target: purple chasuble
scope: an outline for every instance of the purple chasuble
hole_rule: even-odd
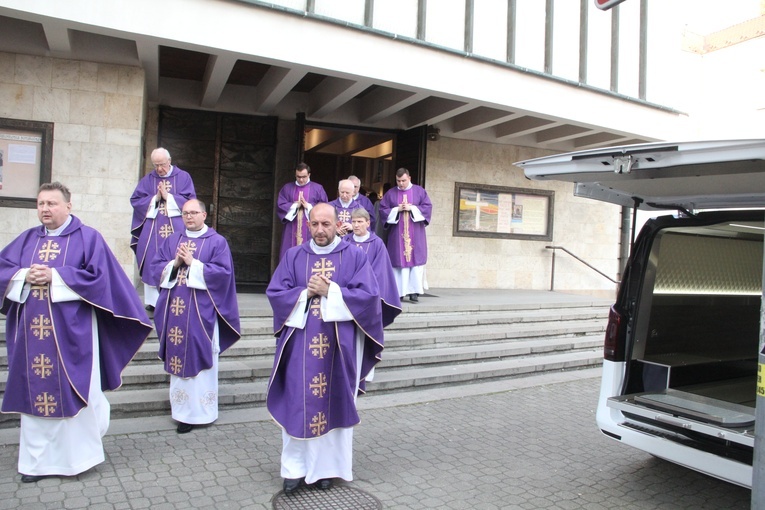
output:
[[[165,372],[183,378],[196,377],[200,371],[210,369],[213,362],[213,336],[216,320],[219,326],[219,336],[220,352],[224,352],[240,338],[240,323],[232,256],[225,238],[211,228],[199,237],[194,238],[186,237],[185,229],[181,232],[174,233],[160,248],[150,267],[154,278],[160,282],[163,268],[174,258],[180,244],[185,242],[193,253],[193,257],[204,264],[203,275],[207,290],[190,288],[187,284],[189,266],[183,264],[177,269],[176,283],[171,289],[161,288],[155,311],[154,319],[160,342],[158,357],[164,361]]]
[[[303,208],[299,208],[295,217],[291,220],[286,218],[293,203],[297,202],[302,194],[305,200],[312,205],[328,201],[326,193],[320,184],[309,181],[306,185],[299,186],[294,182],[285,184],[280,191],[277,200],[277,213],[283,225],[282,239],[280,250],[280,261],[289,248],[300,245],[310,239],[310,232],[308,226],[308,221]]]
[[[375,231],[376,223],[376,217],[374,205],[369,198],[363,195],[359,194],[354,200],[358,202],[370,215],[370,231]]]
[[[17,272],[34,264],[43,264],[55,269],[68,288],[82,298],[74,301],[51,302],[50,285],[32,286],[25,303],[16,303],[4,297],[0,312],[6,314],[6,340],[9,362],[8,377],[1,412],[16,412],[44,418],[62,418],[75,416],[88,402],[93,359],[92,343],[93,310],[99,337],[100,365],[102,390],[114,390],[122,384],[121,373],[143,344],[152,327],[135,289],[100,234],[72,215],[72,221],[59,236],[48,236],[45,227],[41,226],[25,231],[0,252],[0,287],[6,297],[12,279]]]
[[[344,207],[339,198],[330,202],[330,204],[336,209],[339,221],[343,223],[351,223],[351,217],[353,210],[359,208],[363,208],[361,204],[355,200],[351,201],[348,207]]]
[[[425,228],[431,221],[432,205],[426,191],[418,185],[413,185],[407,190],[402,190],[396,187],[390,189],[384,196],[379,207],[380,221],[386,221],[391,211],[406,202],[417,206],[426,220],[414,222],[409,211],[401,211],[398,215],[398,223],[385,223],[389,230],[387,246],[392,266],[396,268],[406,268],[425,265],[427,261],[427,246]]]
[[[131,248],[136,255],[137,262],[142,281],[150,286],[157,286],[158,282],[153,280],[148,271],[143,270],[151,263],[159,247],[172,233],[185,230],[185,226],[181,216],[168,217],[166,200],[161,200],[155,205],[158,211],[155,218],[147,218],[146,215],[152,202],[156,197],[158,186],[161,181],[167,181],[170,185],[170,193],[174,198],[179,209],[190,199],[196,198],[193,182],[189,174],[174,165],[172,172],[169,176],[162,177],[154,170],[141,179],[131,197],[131,204],[133,208]]]
[[[376,281],[365,255],[349,243],[341,242],[328,254],[315,254],[308,243],[289,250],[277,268],[266,291],[274,313],[274,330],[277,337],[276,355],[267,393],[267,407],[271,414],[290,436],[302,439],[319,437],[336,428],[353,426],[359,422],[355,399],[357,376],[362,382],[380,358],[383,349],[381,305]],[[301,292],[306,289],[308,280],[314,273],[323,273],[340,287],[344,302],[353,316],[353,320],[337,322],[324,322],[320,309],[320,298],[316,296],[309,300],[306,308],[307,318],[305,329],[290,328],[285,323],[299,302]],[[364,334],[363,351],[360,373],[357,373],[357,331]]]
[[[374,232],[369,232],[369,237],[364,241],[355,241],[353,232],[342,238],[347,242],[359,248],[366,254],[377,281],[382,302],[383,326],[388,327],[402,311],[400,299],[396,282],[387,250],[383,241]]]

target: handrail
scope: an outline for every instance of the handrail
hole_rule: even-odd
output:
[[[613,279],[584,260],[573,253],[567,249],[561,246],[548,245],[544,248],[553,250],[552,260],[551,279],[550,291],[554,290],[555,262],[556,251],[561,250],[568,254],[591,269],[595,271],[599,274],[603,276],[612,282],[616,284],[621,283],[618,281]]]

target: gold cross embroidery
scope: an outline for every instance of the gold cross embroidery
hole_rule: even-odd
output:
[[[159,214],[164,215],[162,216],[167,216],[167,206],[165,201],[163,199],[160,203],[158,210]]]
[[[187,280],[188,268],[189,267],[184,267],[179,269],[177,277],[177,284],[180,285],[186,285]]]
[[[43,300],[47,299],[48,295],[48,285],[35,285],[31,287],[31,293],[33,297],[39,300]]]
[[[40,339],[47,338],[50,334],[53,329],[50,319],[41,314],[32,320],[32,324],[31,329],[34,336]]]
[[[179,357],[175,356],[173,356],[170,361],[170,368],[173,374],[177,375],[181,370],[183,365]]]
[[[332,261],[329,261],[325,258],[321,258],[320,261],[314,262],[314,268],[311,270],[312,274],[320,274],[327,277],[327,278],[331,279],[334,273],[335,269],[333,265]]]
[[[171,224],[165,224],[160,227],[159,231],[159,235],[164,239],[170,236],[173,232],[173,228]]]
[[[312,418],[309,426],[312,434],[316,436],[320,435],[326,428],[327,423],[325,413],[320,412]]]
[[[325,354],[326,354],[330,345],[327,341],[327,337],[323,334],[319,332],[319,335],[312,338],[308,347],[314,357],[318,357],[319,359],[323,359]]]
[[[33,363],[31,367],[36,375],[40,376],[41,379],[45,379],[46,377],[51,375],[53,366],[50,359],[43,354],[41,354],[33,358]]]
[[[164,185],[165,189],[169,194],[172,188],[172,184],[171,181],[167,180],[163,180],[162,183]]]
[[[314,396],[321,398],[325,395],[327,390],[327,386],[326,375],[321,373],[312,378],[311,384],[309,384],[309,388]]]
[[[39,413],[45,416],[49,416],[54,413],[55,413],[57,404],[54,397],[45,392],[43,394],[36,397],[36,401],[35,405]]]
[[[342,210],[338,212],[338,220],[344,223],[350,222],[351,216],[351,214],[349,210],[345,209]]]
[[[175,297],[172,302],[170,308],[171,312],[177,317],[183,314],[186,308],[185,303],[180,297]]]
[[[179,327],[175,326],[169,331],[168,338],[175,346],[179,345],[183,340],[183,332]]]
[[[48,262],[56,259],[56,257],[62,252],[59,248],[59,244],[51,240],[47,240],[43,245],[39,251],[38,259],[44,262]]]
[[[310,306],[311,312],[314,317],[321,317],[321,301],[319,296],[315,296],[311,299]]]

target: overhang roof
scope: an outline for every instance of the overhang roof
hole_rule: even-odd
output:
[[[149,104],[291,118],[302,111],[309,122],[356,126],[373,129],[409,129],[425,125],[440,130],[440,136],[561,151],[661,140],[684,116],[676,111],[505,64],[473,58],[388,35],[360,30],[278,9],[226,0],[178,0],[117,2],[2,0],[0,4],[0,51],[143,67]]]

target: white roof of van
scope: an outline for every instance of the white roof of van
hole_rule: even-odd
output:
[[[722,140],[672,143],[664,142],[620,146],[567,153],[522,161],[514,164],[523,169],[527,178],[535,180],[557,180],[575,183],[575,195],[635,208],[635,199],[639,200],[639,209],[670,209],[681,207],[689,210],[700,209],[765,207],[765,140]]]

